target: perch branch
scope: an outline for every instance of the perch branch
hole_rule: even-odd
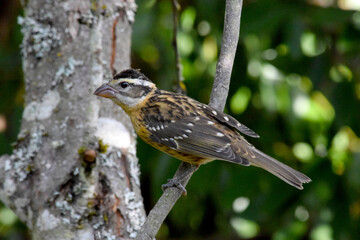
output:
[[[216,70],[216,73],[215,77],[209,105],[214,108],[221,111],[223,110],[225,105],[229,87],[231,74],[237,46],[240,28],[240,21],[242,5],[242,0],[226,0],[224,28],[220,54]],[[154,207],[150,212],[142,228],[138,234],[137,239],[143,240],[148,239],[154,239],[158,231],[166,217],[181,195],[182,191],[175,187],[166,189]],[[192,168],[194,172],[198,168],[195,168],[190,164],[182,162],[179,167],[174,176],[175,179]],[[192,174],[190,174],[182,183],[185,188]]]

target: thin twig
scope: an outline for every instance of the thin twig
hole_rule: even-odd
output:
[[[224,28],[220,53],[219,58],[216,69],[216,72],[209,105],[214,108],[221,111],[224,109],[229,89],[231,75],[236,52],[240,30],[240,24],[242,5],[242,0],[227,0],[226,3],[225,13]]]
[[[173,39],[172,44],[174,49],[175,57],[176,77],[176,82],[175,91],[179,93],[185,94],[186,92],[185,87],[184,89],[182,70],[181,60],[180,56],[177,42],[178,24],[178,17],[180,9],[180,6],[177,0],[172,0],[173,18]]]
[[[214,108],[221,111],[223,110],[225,105],[229,87],[232,68],[234,60],[240,29],[240,21],[242,5],[242,0],[226,0],[224,27],[220,56],[218,61],[214,83],[209,105]],[[154,207],[150,212],[144,224],[137,237],[137,239],[144,240],[154,239],[158,231],[166,217],[178,199],[181,197],[182,191],[175,187],[166,189]],[[188,172],[193,165],[183,162],[180,165],[173,178],[177,178],[185,172]],[[182,184],[185,188],[192,174],[190,174]]]

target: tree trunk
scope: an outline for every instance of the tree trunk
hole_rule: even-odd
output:
[[[32,231],[33,239],[133,239],[145,220],[145,215],[140,190],[138,162],[136,156],[136,140],[130,121],[124,112],[110,102],[96,97],[91,93],[106,79],[110,78],[114,69],[120,70],[130,66],[131,26],[136,8],[134,1],[102,0],[74,0],[62,1],[33,0],[25,2],[26,17],[19,19],[24,37],[22,46],[24,75],[26,84],[25,107],[23,114],[21,130],[12,155],[0,157],[0,198]]]

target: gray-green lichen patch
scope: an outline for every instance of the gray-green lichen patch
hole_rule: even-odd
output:
[[[53,80],[52,85],[53,87],[59,84],[59,82],[71,76],[75,71],[75,67],[83,64],[83,61],[79,60],[75,60],[73,57],[69,57],[68,61],[67,63],[60,66],[55,75],[55,79]],[[73,85],[73,81],[63,81],[64,85],[64,89],[65,91],[69,91],[72,87]]]
[[[57,227],[60,222],[60,219],[59,219],[53,215],[46,209],[40,213],[38,218],[37,221],[37,228],[42,231],[46,231],[51,230]]]
[[[24,138],[23,142],[16,148],[14,149],[13,153],[10,157],[10,162],[6,164],[8,170],[14,169],[15,176],[17,180],[21,182],[24,181],[30,172],[34,171],[34,165],[33,160],[40,149],[43,142],[43,138],[44,128],[41,126],[38,127],[34,128],[28,136],[23,136],[22,137],[23,133],[19,133],[19,137]]]
[[[64,146],[65,144],[66,143],[62,140],[55,140],[51,142],[52,147],[56,149]]]
[[[132,23],[135,21],[135,15],[137,10],[137,6],[135,2],[136,1],[117,1],[114,3],[116,7],[120,10],[126,11],[125,12],[126,16],[129,22]]]
[[[137,234],[137,233],[141,228],[145,221],[145,217],[143,213],[143,205],[142,201],[137,199],[136,196],[135,192],[134,192],[127,188],[124,193],[124,202],[127,209],[128,209],[127,214],[129,219],[129,223],[127,226],[127,231],[129,234],[130,238],[135,238]]]
[[[129,170],[130,175],[134,181],[137,186],[140,186],[140,178],[139,180],[140,173],[140,169],[137,161],[129,161],[130,165],[130,172]],[[133,159],[136,157],[134,156],[135,157],[131,159]]]
[[[100,165],[105,166],[111,168],[116,166],[116,165],[115,161],[119,159],[115,158],[114,160],[114,157],[112,153],[108,154],[102,153],[100,153],[97,158]]]
[[[16,188],[17,188],[16,184],[13,179],[9,176],[8,175],[5,179],[4,183],[2,184],[4,185],[3,188],[4,192],[7,196],[11,196],[16,192]]]
[[[95,235],[95,239],[113,240],[116,240],[117,238],[115,234],[113,234],[111,230],[108,230],[104,228],[102,228],[101,231],[97,231]]]
[[[99,18],[90,11],[86,11],[88,12],[82,14],[78,20],[80,24],[84,24],[90,27],[91,27],[98,22]]]
[[[18,24],[22,27],[21,31],[24,37],[22,45],[21,44],[22,53],[25,58],[28,54],[32,54],[36,57],[40,59],[42,58],[53,49],[61,45],[62,41],[61,36],[56,29],[56,28],[51,25],[49,21],[46,21],[47,17],[51,19],[51,16],[42,16],[40,20],[38,20],[32,17],[24,17],[18,16]]]
[[[83,240],[88,239],[94,239],[94,233],[93,229],[89,227],[85,227],[84,229],[79,229],[77,232],[77,237],[74,239],[78,239],[80,240],[85,239]]]
[[[24,110],[23,114],[23,118],[28,121],[32,121],[36,119],[38,120],[42,120],[46,119],[50,117],[53,111],[59,103],[60,101],[60,95],[58,91],[56,90],[49,90],[43,97],[40,102],[36,101],[33,101],[28,104],[27,105]]]

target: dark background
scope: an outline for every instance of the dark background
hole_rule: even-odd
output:
[[[302,192],[290,186],[263,170],[252,167],[244,167],[218,161],[203,166],[194,174],[187,188],[188,194],[176,204],[159,233],[158,239],[310,239],[314,240],[349,239],[360,239],[360,115],[360,7],[357,0],[245,0],[243,8],[240,39],[233,71],[229,96],[225,111],[258,133],[261,139],[247,139],[261,150],[310,176],[313,180]],[[208,102],[220,47],[224,12],[224,0],[180,0],[181,7],[179,37],[179,48],[182,58],[183,72],[188,95],[202,102]],[[132,67],[139,68],[161,88],[172,91],[175,81],[174,53],[171,46],[172,36],[172,10],[171,1],[137,0],[139,6],[133,30]],[[19,1],[1,1],[0,22],[0,154],[11,153],[11,143],[15,141],[19,129],[23,105],[24,87],[19,46],[22,38],[16,17],[23,14]],[[139,140],[138,147],[142,176],[142,188],[146,209],[150,210],[161,194],[160,185],[174,174],[179,161],[159,152]],[[27,230],[8,209],[0,205],[0,239],[29,239]]]

